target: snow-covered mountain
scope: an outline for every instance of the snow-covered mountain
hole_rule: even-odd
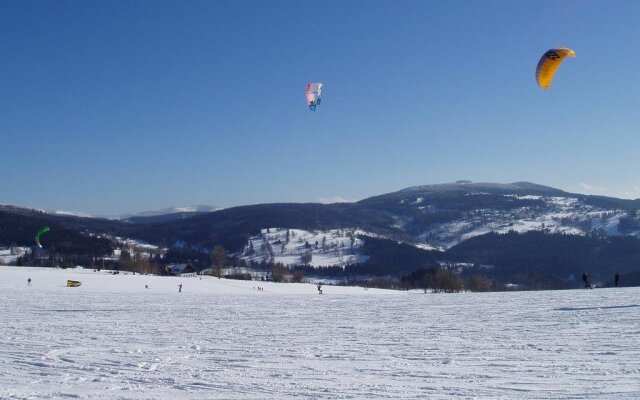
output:
[[[177,213],[117,220],[76,217],[0,205],[0,247],[33,245],[34,232],[43,226],[50,226],[52,231],[44,240],[59,252],[76,255],[111,254],[119,244],[108,238],[116,237],[173,249],[172,255],[180,261],[197,261],[200,268],[208,267],[209,253],[219,244],[248,264],[275,263],[314,266],[343,266],[353,274],[361,273],[399,276],[417,269],[453,262],[469,265],[492,266],[485,273],[505,282],[512,282],[535,273],[545,281],[534,287],[557,288],[572,286],[571,276],[579,276],[586,266],[606,282],[615,271],[632,276],[640,263],[640,240],[628,240],[640,236],[640,201],[577,194],[526,182],[506,184],[458,182],[448,184],[417,186],[351,203],[328,204],[308,203],[262,204],[229,208],[212,212],[197,212],[190,208]],[[509,232],[529,233],[525,235],[494,235]]]
[[[42,218],[48,216],[74,229],[85,229],[138,239],[151,243],[181,243],[187,246],[209,249],[220,243],[234,253],[248,245],[247,238],[261,234],[262,230],[274,228],[307,231],[310,235],[315,231],[325,232],[338,229],[354,232],[360,230],[386,238],[413,244],[422,248],[448,249],[470,238],[492,232],[499,233],[537,231],[578,235],[597,234],[601,236],[640,236],[640,200],[630,200],[570,193],[558,189],[526,182],[517,182],[507,184],[460,182],[417,186],[351,203],[324,204],[306,203],[263,204],[222,209],[209,206],[178,207],[121,216],[111,221],[88,218],[75,218],[68,215],[50,214],[7,206],[0,207],[0,211]]]
[[[40,210],[42,211],[49,214],[64,216],[69,216],[83,218],[94,218],[94,216],[90,214],[86,213],[70,211],[58,210]]]
[[[193,205],[195,206],[171,207],[158,210],[153,210],[136,213],[131,213],[119,215],[111,218],[131,223],[150,222],[164,222],[187,218],[198,214],[214,212],[222,209],[223,208],[207,205]]]
[[[361,204],[384,210],[394,221],[392,227],[414,238],[417,244],[425,244],[444,249],[449,248],[469,238],[492,232],[496,233],[539,231],[551,233],[583,235],[595,233],[605,236],[617,236],[621,235],[640,236],[640,216],[636,211],[640,204],[640,200],[628,200],[569,193],[556,189],[526,182],[520,182],[511,184],[475,183],[462,181],[455,183],[412,187],[396,192],[363,200]]]
[[[87,213],[71,211],[47,209],[21,206],[16,206],[8,204],[4,204],[0,203],[0,211],[9,212],[19,214],[47,214],[55,216],[67,217],[90,218],[95,218],[95,216]]]
[[[511,231],[521,232],[536,231],[542,231],[549,233],[584,235],[595,232],[609,236],[629,235],[636,236],[640,235],[640,219],[630,211],[611,207],[599,207],[586,203],[575,197],[543,196],[531,196],[503,195],[519,199],[540,201],[538,205],[525,205],[508,209],[479,208],[465,211],[457,218],[441,223],[434,223],[419,235],[421,241],[442,248],[449,248],[469,238],[491,232],[504,233]]]
[[[210,212],[217,211],[223,208],[207,205],[193,205],[195,206],[173,207],[165,208],[158,210],[153,210],[136,213],[123,214],[116,217],[115,218],[123,220],[139,217],[153,217],[165,215],[169,214],[184,213],[197,213]]]
[[[199,205],[176,207],[170,207],[157,210],[152,210],[134,213],[128,213],[117,215],[98,216],[86,213],[73,211],[46,209],[14,206],[6,204],[0,204],[0,210],[22,213],[35,213],[66,217],[91,218],[100,218],[128,222],[158,222],[178,219],[203,213],[207,213],[221,210],[224,208],[207,205]]]

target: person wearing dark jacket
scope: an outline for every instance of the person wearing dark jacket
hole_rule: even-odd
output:
[[[582,276],[583,281],[585,285],[585,289],[588,288],[592,288],[592,287],[589,281],[589,274],[586,272],[584,272]]]
[[[618,287],[619,283],[619,280],[620,276],[618,272],[616,272],[614,277],[614,281],[615,287]]]

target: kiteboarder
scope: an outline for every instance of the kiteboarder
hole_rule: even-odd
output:
[[[316,107],[321,101],[322,92],[322,88],[323,84],[321,83],[308,83],[306,91],[307,105],[311,111],[315,111]]]
[[[318,283],[317,285],[317,289],[319,293],[319,294],[323,294],[321,287],[322,289],[322,283]]]
[[[182,284],[179,284],[178,287],[180,293],[182,289]]]
[[[619,280],[620,276],[618,272],[616,272],[614,276],[614,279],[615,287],[618,287],[619,283]]]
[[[31,286],[31,278],[29,277],[27,281],[28,282],[28,286]],[[617,284],[616,285],[617,287]]]
[[[583,281],[585,285],[585,289],[587,288],[591,289],[592,287],[589,281],[589,274],[586,272],[584,272],[582,276]]]

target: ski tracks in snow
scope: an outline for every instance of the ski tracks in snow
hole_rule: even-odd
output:
[[[0,398],[5,399],[132,399],[177,398],[184,399],[301,398],[560,399],[591,398],[635,399],[640,397],[640,323],[635,306],[640,303],[639,288],[471,294],[433,294],[403,293],[385,296],[370,296],[366,290],[348,295],[235,294],[192,294],[181,296],[147,292],[131,293],[79,291],[14,289],[5,286],[4,300],[0,306]]]

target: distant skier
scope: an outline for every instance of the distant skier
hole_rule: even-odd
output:
[[[178,286],[179,290],[180,294],[182,289],[182,284],[179,284]]]
[[[319,294],[323,294],[321,287],[322,289],[322,283],[318,283],[317,285],[317,289],[319,293]]]
[[[589,274],[586,272],[584,272],[582,276],[583,281],[585,285],[585,289],[589,288],[590,290],[592,287],[589,281]]]
[[[614,281],[615,287],[618,287],[619,283],[619,280],[620,276],[618,272],[616,272],[614,276]]]
[[[31,278],[29,277],[27,281],[28,282],[28,286],[31,286]],[[617,287],[617,284],[616,285]]]
[[[145,285],[145,289],[148,289],[148,285],[146,283]]]

